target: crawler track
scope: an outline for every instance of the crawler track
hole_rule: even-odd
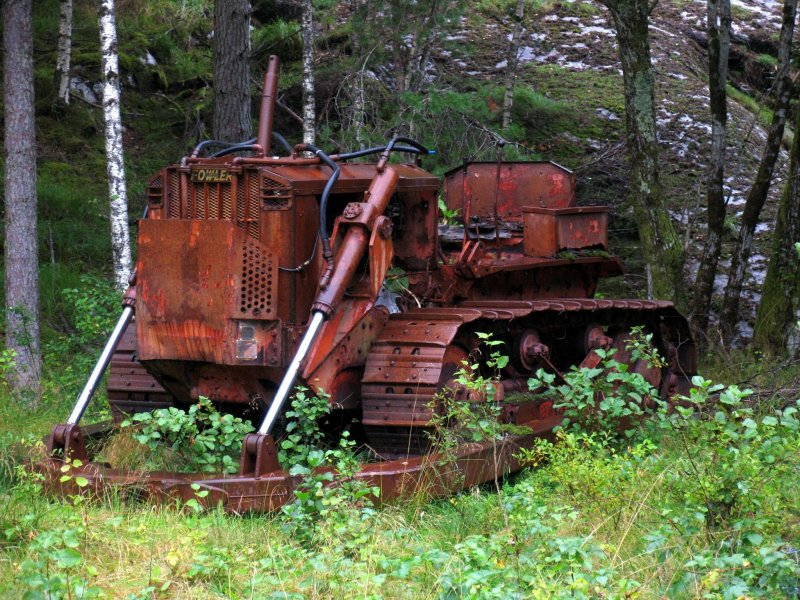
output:
[[[614,338],[623,335],[633,326],[639,325],[653,335],[653,344],[670,363],[650,381],[667,397],[686,389],[695,369],[694,349],[686,321],[669,302],[636,300],[553,299],[532,301],[486,301],[465,303],[453,308],[425,308],[392,315],[369,352],[362,384],[363,423],[370,445],[378,452],[386,456],[413,455],[427,452],[427,425],[437,410],[436,396],[449,382],[462,361],[480,345],[477,332],[490,333],[505,344],[505,351],[513,355],[517,352],[518,339],[523,332],[535,331],[552,354],[538,366],[561,373],[582,363],[590,352],[585,339],[587,328],[598,326]],[[502,373],[504,388],[523,391],[533,370],[520,367],[520,360],[515,360],[516,367],[507,369]],[[550,420],[553,414],[547,409],[537,418]]]

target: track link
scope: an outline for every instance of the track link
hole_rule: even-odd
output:
[[[462,359],[468,355],[475,332],[493,332],[513,346],[514,331],[534,329],[541,332],[545,341],[551,344],[560,355],[559,369],[563,371],[582,362],[588,352],[582,349],[586,327],[596,324],[620,332],[640,324],[655,335],[656,346],[671,362],[665,370],[661,395],[672,394],[685,388],[696,367],[695,351],[687,323],[670,302],[643,300],[552,299],[531,301],[480,301],[466,302],[454,308],[425,308],[392,315],[370,350],[362,383],[363,424],[370,445],[378,451],[391,455],[425,453],[428,448],[426,429],[437,408],[435,397],[449,381]]]
[[[174,405],[173,397],[144,368],[137,358],[136,326],[135,317],[127,327],[112,357],[107,384],[107,395],[115,422],[123,419],[125,415],[140,412],[146,412],[161,408],[166,408]]]

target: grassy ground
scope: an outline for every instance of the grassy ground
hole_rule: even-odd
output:
[[[545,445],[527,456],[533,467],[506,481],[435,501],[420,497],[373,510],[343,495],[341,503],[324,514],[235,516],[178,505],[153,507],[111,496],[96,501],[44,498],[35,479],[16,466],[27,456],[41,451],[30,446],[67,413],[72,396],[49,393],[35,414],[4,396],[0,412],[0,593],[3,597],[212,598],[521,598],[794,597],[800,585],[800,519],[794,490],[800,450],[796,426],[782,427],[787,414],[777,412],[793,394],[784,388],[783,396],[771,389],[752,413],[750,405],[713,402],[707,420],[692,417],[673,427],[651,427],[623,445],[594,435],[563,434],[559,446]],[[751,358],[738,364],[748,364],[746,377],[795,380],[797,368],[771,372],[754,366]]]

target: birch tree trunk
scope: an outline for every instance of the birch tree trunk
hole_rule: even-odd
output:
[[[365,130],[366,123],[365,84],[364,75],[373,50],[367,51],[365,41],[369,37],[363,32],[370,27],[370,0],[352,0],[351,33],[355,71],[349,86],[349,91],[351,102],[351,125],[356,143],[356,147],[362,148],[366,145]]]
[[[60,11],[58,43],[56,66],[54,77],[54,87],[56,91],[56,95],[55,104],[67,105],[69,102],[69,87],[71,52],[72,23],[73,19],[73,4],[72,0],[60,0]]]
[[[774,232],[770,259],[755,322],[754,343],[757,349],[768,354],[772,353],[797,355],[800,348],[798,336],[798,318],[797,311],[800,304],[800,258],[795,246],[800,240],[800,129],[796,129],[790,155],[789,178],[783,190]],[[800,128],[800,112],[795,125]]]
[[[34,404],[38,398],[41,370],[37,244],[36,148],[35,133],[32,4],[31,0],[5,0],[3,8],[4,28],[4,79],[3,83],[5,130],[5,237],[6,347],[16,353],[16,367],[9,379],[13,389]]]
[[[654,77],[650,57],[648,22],[652,5],[646,0],[600,0],[610,10],[615,26],[623,73],[626,120],[626,144],[630,162],[630,184],[633,208],[648,270],[648,296],[669,299],[681,307],[685,306],[686,294],[682,274],[684,259],[682,245],[663,202],[659,171],[654,92]]]
[[[313,6],[312,0],[303,0],[302,11],[303,65],[302,91],[303,95],[303,142],[309,144],[315,144],[315,127],[316,113],[315,102],[314,43],[315,37],[314,33]]]
[[[790,69],[791,50],[797,10],[797,0],[784,0],[782,23],[779,41],[779,65],[775,83],[774,101],[774,111],[765,146],[754,182],[748,194],[743,212],[742,219],[728,274],[728,281],[724,296],[720,320],[724,337],[729,340],[733,337],[738,320],[741,295],[745,273],[751,255],[754,232],[769,191],[784,132],[793,84]]]
[[[249,0],[215,0],[214,9],[214,33],[213,40],[214,62],[214,106],[213,127],[214,137],[219,140],[229,142],[239,142],[248,140],[252,136],[250,84],[250,25],[252,9]]]
[[[691,320],[696,342],[703,348],[706,344],[710,309],[721,248],[725,217],[724,172],[726,142],[728,61],[730,46],[731,14],[730,0],[707,0],[708,61],[709,89],[712,129],[711,150],[707,186],[707,231],[703,254],[695,281]]]
[[[523,29],[524,9],[526,0],[518,0],[515,13],[515,23],[509,44],[509,47],[506,59],[507,64],[506,67],[504,87],[505,91],[504,96],[502,112],[502,127],[504,130],[511,126],[511,112],[513,105],[513,93],[519,59],[519,50]]]
[[[105,142],[107,161],[107,171],[109,187],[111,234],[115,285],[118,290],[124,291],[128,284],[131,270],[131,255],[122,132],[117,38],[114,0],[101,0],[99,10],[99,24],[102,59],[101,63],[103,75],[103,110],[105,126]]]

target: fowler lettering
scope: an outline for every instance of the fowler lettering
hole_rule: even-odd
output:
[[[216,168],[212,169],[196,169],[191,171],[191,180],[196,182],[213,183],[226,183],[232,181],[232,175],[230,171],[226,169],[219,169]]]

